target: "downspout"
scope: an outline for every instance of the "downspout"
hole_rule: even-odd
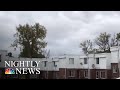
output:
[[[90,63],[89,60],[90,62],[89,57],[88,55],[89,55],[87,52],[87,56],[88,64],[88,79],[90,79],[90,72],[89,63]]]

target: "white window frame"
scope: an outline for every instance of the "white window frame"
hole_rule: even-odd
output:
[[[75,77],[75,71],[73,70],[69,70],[69,77]],[[70,75],[70,73],[71,73],[71,74]]]
[[[100,72],[98,71],[96,71],[96,79],[99,79]],[[98,74],[98,75],[97,76],[97,74]]]
[[[74,64],[74,58],[69,58],[69,64]]]
[[[106,72],[105,71],[101,71],[100,72],[100,79],[105,79],[106,78]],[[105,77],[101,77],[103,76],[102,73],[104,72],[105,76],[104,74]]]
[[[84,77],[87,78],[88,78],[88,70],[85,70],[84,73]]]
[[[58,79],[58,75],[56,71],[55,74],[55,79]]]

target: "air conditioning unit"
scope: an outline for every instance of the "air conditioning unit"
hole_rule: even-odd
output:
[[[94,69],[95,68],[95,64],[92,64],[92,68]]]

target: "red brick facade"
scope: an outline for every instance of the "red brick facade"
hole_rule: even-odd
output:
[[[59,71],[59,79],[88,79],[88,69],[72,69],[60,68]],[[110,69],[90,69],[90,79],[111,79],[112,77],[112,73]],[[74,75],[73,73],[73,76],[70,75],[70,71],[71,73],[73,70]]]
[[[69,68],[59,68],[59,71],[41,71],[40,75],[37,75],[37,79],[88,79],[88,69],[81,69],[77,68],[79,69]],[[119,77],[119,72],[118,63],[111,63],[111,69],[90,69],[90,79],[114,79]],[[1,68],[0,71],[0,79],[14,78],[25,79],[31,79],[29,74],[27,75],[5,75],[5,71],[4,68]]]

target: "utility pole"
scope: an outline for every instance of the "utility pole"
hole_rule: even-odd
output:
[[[119,56],[120,50],[119,52],[120,46],[120,40],[118,40],[118,66],[119,72],[120,74],[120,65],[119,60]],[[120,75],[119,75],[119,76],[120,76]]]
[[[93,59],[94,57],[94,63],[93,61],[94,65],[94,66],[91,67],[94,69],[95,69],[95,63],[96,63],[95,59],[96,61],[95,56],[97,50],[95,48],[93,53],[94,53]]]
[[[87,55],[86,53],[87,57],[88,65],[88,79],[90,79],[90,70],[89,66],[90,64],[89,57],[89,53],[87,51]]]
[[[118,41],[118,62],[119,60],[119,51],[120,45],[119,47],[120,41],[119,39]]]

